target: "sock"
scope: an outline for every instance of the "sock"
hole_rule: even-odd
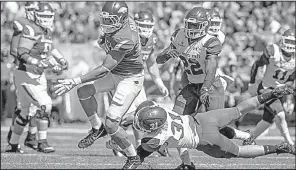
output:
[[[38,133],[38,137],[39,141],[42,140],[46,140],[47,138],[47,131],[40,131],[39,129]]]
[[[33,127],[29,126],[28,131],[32,134],[36,134],[37,132],[37,126]]]
[[[245,132],[238,130],[234,128],[233,129],[235,133],[234,139],[245,140],[251,137],[250,133]]]
[[[125,149],[123,149],[123,151],[128,157],[132,157],[137,155],[137,153],[133,145],[131,143],[130,146],[129,146]]]
[[[277,98],[273,93],[272,91],[268,92],[267,92],[257,96],[257,98],[260,104],[262,104],[272,99]]]
[[[181,159],[184,164],[187,165],[191,165],[191,162],[189,153],[187,148],[177,148],[178,151]]]
[[[96,129],[100,129],[100,128],[102,124],[102,123],[98,115],[96,114],[93,115],[89,117],[88,116],[91,126]]]
[[[38,135],[38,139],[41,140],[46,140],[47,138],[48,123],[48,119],[38,119],[37,121]]]
[[[16,117],[15,121],[14,119],[14,125],[11,138],[9,142],[9,143],[14,144],[18,144],[19,142],[20,137],[22,134],[23,133],[25,124],[24,125],[24,126],[19,124],[18,122],[22,122],[20,118],[19,117]]]
[[[280,131],[286,142],[292,145],[294,145],[294,143],[289,132],[288,126],[285,118],[285,114],[282,110],[282,112],[279,112],[276,117],[276,121],[275,122],[277,127]]]
[[[278,146],[270,145],[263,145],[265,153],[265,155],[270,154],[276,153],[277,147]]]

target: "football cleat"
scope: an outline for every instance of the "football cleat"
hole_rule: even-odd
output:
[[[38,143],[36,138],[36,134],[31,134],[28,130],[27,137],[25,138],[24,145],[33,149],[37,149],[38,147]]]
[[[138,155],[136,156],[128,157],[128,158],[125,164],[122,169],[135,169],[139,166],[140,166],[142,162],[141,161],[139,156]]]
[[[24,153],[23,149],[22,151],[19,144],[9,144],[6,149],[5,152],[10,153],[22,153],[20,154]]]
[[[191,165],[186,165],[183,163],[176,168],[176,169],[181,170],[195,170],[195,166],[191,161]]]
[[[250,134],[250,137],[248,138],[249,139],[243,140],[243,145],[256,145],[255,141],[254,141],[252,133],[251,134],[250,130],[248,130],[244,131]]]
[[[98,129],[92,128],[87,136],[78,143],[78,147],[83,149],[88,147],[92,145],[95,141],[101,137],[103,137],[107,135],[108,134],[105,128],[104,129],[104,125],[103,125]]]
[[[286,95],[293,94],[295,90],[292,86],[284,84],[285,85],[280,85],[273,89],[272,92],[276,97],[282,97]]]
[[[39,152],[48,153],[56,151],[55,150],[53,147],[48,144],[46,139],[44,140],[40,140],[38,143],[38,150]]]
[[[277,145],[277,149],[276,152],[277,154],[284,153],[289,153],[295,155],[296,155],[295,150],[295,145],[292,145],[285,142],[280,143],[282,144]]]

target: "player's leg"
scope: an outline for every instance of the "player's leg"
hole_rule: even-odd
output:
[[[276,122],[275,120],[276,125],[280,131],[286,142],[292,145],[294,145],[294,143],[292,139],[291,140],[291,135],[290,135],[287,123],[285,116],[285,112],[283,111],[281,112],[279,112],[276,116]]]
[[[114,75],[114,77],[118,82],[118,84],[110,106],[107,111],[106,119],[105,124],[107,132],[111,136],[111,140],[114,140],[117,145],[121,148],[128,158],[128,160],[123,168],[125,169],[129,169],[136,165],[140,164],[140,159],[137,155],[136,151],[134,147],[128,138],[126,131],[121,127],[119,125],[122,117],[127,111],[139,93],[143,85],[144,77],[141,75],[128,78],[123,78],[119,76]]]
[[[38,130],[37,125],[37,119],[35,115],[38,108],[37,106],[32,103],[31,104],[31,105],[29,109],[29,115],[32,117],[29,123],[29,125],[27,135],[24,142],[24,145],[33,149],[37,149],[38,145],[37,139],[37,135],[36,135]]]
[[[111,74],[111,72],[104,77],[94,81],[94,83],[84,85],[78,88],[77,92],[81,105],[87,116],[92,127],[88,135],[79,142],[78,145],[79,148],[85,148],[91,146],[94,142],[94,141],[103,136],[107,135],[107,132],[104,125],[99,117],[97,113],[98,108],[97,101],[94,94],[98,93],[107,92],[112,90],[115,89],[115,85]]]
[[[202,85],[197,85],[191,84],[186,86],[180,91],[180,92],[178,95],[173,108],[173,111],[181,115],[190,115],[194,113],[195,113],[196,107],[198,102],[197,91],[198,87]],[[189,152],[187,148],[177,148],[180,158],[182,162],[177,168],[178,169],[188,168],[191,169],[193,168]]]
[[[19,140],[21,135],[22,135],[24,128],[29,121],[30,120],[29,113],[29,108],[32,101],[33,100],[22,85],[24,83],[30,79],[25,72],[24,72],[17,70],[14,73],[14,80],[16,87],[16,92],[17,98],[18,108],[21,112],[15,116],[17,117],[14,119],[12,131],[11,136],[8,141],[9,145],[7,149],[6,148],[6,152],[18,152],[23,153],[23,152],[19,147]]]

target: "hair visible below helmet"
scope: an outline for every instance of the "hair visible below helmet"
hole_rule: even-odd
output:
[[[118,2],[112,2],[108,1],[103,5],[102,10],[102,11],[99,16],[100,16],[100,27],[104,33],[112,33],[120,29],[127,23],[128,19],[128,7],[126,3],[122,1]]]
[[[35,19],[36,24],[44,28],[48,28],[49,29],[53,27],[54,16],[54,12],[52,8],[49,3],[40,3],[37,7],[35,11]]]
[[[219,34],[217,33],[221,30],[222,22],[222,18],[220,16],[219,12],[214,9],[210,9],[209,12],[210,20],[210,24],[209,28],[208,33],[214,35]]]
[[[38,4],[37,2],[29,1],[27,2],[26,3],[24,7],[25,9],[26,18],[33,21],[35,20],[35,10],[38,5]]]
[[[201,7],[195,7],[189,11],[188,12],[185,17],[185,32],[187,37],[193,39],[201,37],[206,35],[209,27],[210,22],[209,19],[208,10],[205,9]]]
[[[295,30],[291,29],[287,30],[286,30],[283,35],[281,41],[281,49],[288,53],[295,53]]]
[[[166,111],[162,108],[158,106],[152,101],[146,100],[148,101],[146,101],[139,105],[135,112],[133,125],[135,129],[144,132],[150,132],[158,129],[164,126],[167,119],[167,115]]]
[[[152,35],[154,27],[154,21],[152,13],[148,10],[144,10],[137,13],[136,12],[134,19],[137,25],[137,28],[140,36],[147,38],[148,38]]]

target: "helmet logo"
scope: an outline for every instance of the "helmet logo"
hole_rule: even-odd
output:
[[[126,13],[128,9],[125,7],[121,7],[118,11],[118,13]]]

